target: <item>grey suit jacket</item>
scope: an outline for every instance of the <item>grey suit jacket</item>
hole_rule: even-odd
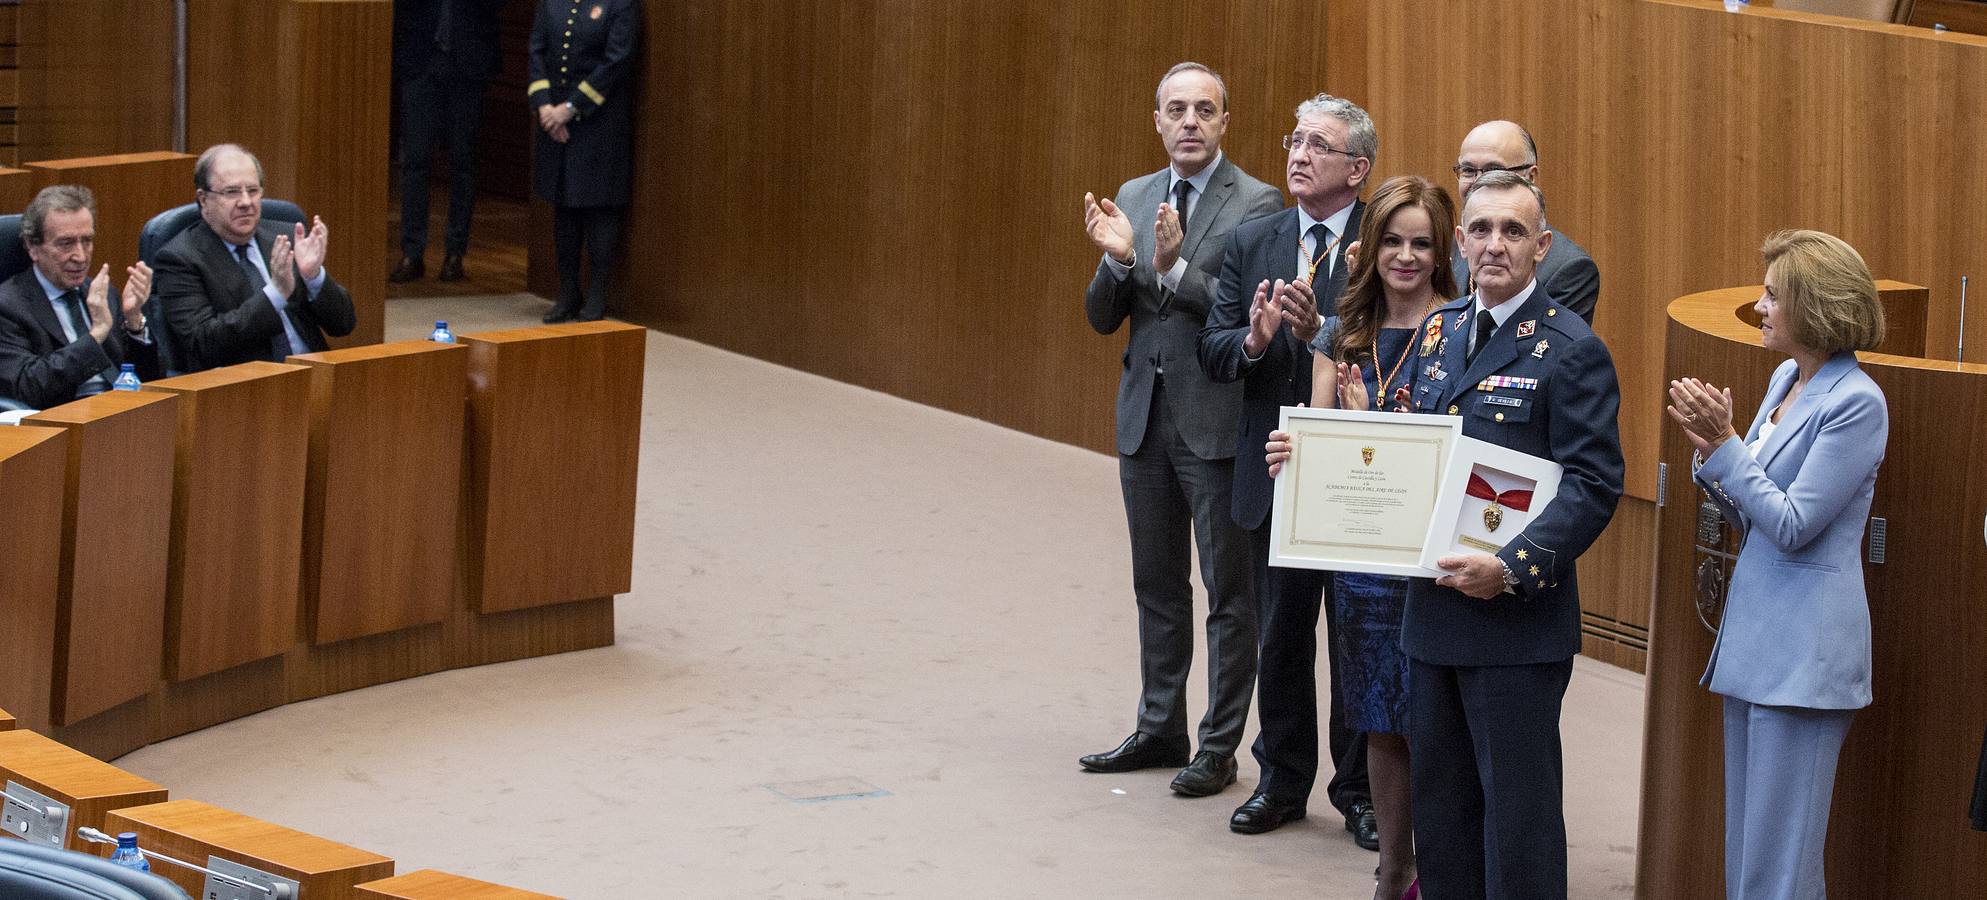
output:
[[[1786,395],[1799,372],[1791,359],[1777,370],[1745,441],[1728,440],[1704,460],[1693,476],[1747,532],[1731,581],[1718,637],[1702,680],[1713,692],[1758,704],[1823,709],[1856,709],[1871,703],[1871,630],[1860,547],[1888,434],[1887,404],[1881,390],[1859,367],[1852,351],[1835,355],[1819,370],[1754,458],[1746,446]]]
[[[1235,455],[1234,429],[1241,409],[1242,387],[1239,383],[1215,383],[1205,375],[1197,360],[1196,339],[1209,310],[1231,231],[1242,222],[1277,211],[1283,205],[1280,191],[1249,176],[1224,155],[1191,212],[1180,254],[1188,265],[1176,292],[1162,289],[1152,263],[1155,254],[1153,226],[1160,203],[1169,201],[1170,176],[1167,168],[1126,182],[1114,201],[1133,223],[1135,260],[1133,271],[1121,281],[1102,259],[1084,296],[1087,321],[1101,334],[1112,334],[1129,318],[1132,330],[1123,359],[1116,409],[1117,451],[1128,456],[1138,450],[1146,432],[1156,370],[1164,368],[1169,412],[1190,449],[1202,459],[1227,459]]]
[[[1545,258],[1538,264],[1535,279],[1551,301],[1560,304],[1576,314],[1591,326],[1594,320],[1600,284],[1600,278],[1597,266],[1583,248],[1562,232],[1553,228],[1553,241]],[[1470,292],[1469,270],[1460,243],[1454,243],[1452,251],[1452,268],[1458,289],[1466,295]]]

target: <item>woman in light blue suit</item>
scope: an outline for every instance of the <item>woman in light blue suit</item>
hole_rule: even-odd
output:
[[[1859,367],[1854,352],[1878,345],[1885,327],[1873,279],[1857,251],[1836,237],[1815,231],[1781,231],[1770,236],[1761,249],[1767,264],[1765,292],[1757,303],[1764,346],[1792,357],[1776,370],[1758,414],[1742,440],[1733,430],[1731,394],[1691,377],[1671,382],[1669,413],[1697,448],[1695,479],[1747,533],[1729,588],[1719,634],[1701,682],[1724,698],[1727,897],[1749,900],[1806,900],[1824,897],[1823,848],[1837,759],[1855,711],[1871,703],[1871,634],[1860,547],[1889,430],[1882,391]]]

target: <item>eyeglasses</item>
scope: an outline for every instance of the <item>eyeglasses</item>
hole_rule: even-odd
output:
[[[1336,153],[1352,157],[1357,155],[1348,151],[1332,147],[1321,137],[1314,134],[1308,134],[1301,132],[1296,132],[1283,137],[1281,143],[1286,150],[1305,148],[1311,153],[1321,155],[1331,153]]]
[[[218,190],[206,189],[204,193],[219,197],[228,202],[233,202],[246,198],[251,200],[258,199],[263,195],[263,188],[259,186],[238,186]]]
[[[1498,166],[1494,165],[1481,167],[1459,163],[1452,166],[1452,171],[1461,178],[1474,179],[1491,172],[1521,172],[1536,165],[1535,163],[1526,163],[1514,166]]]

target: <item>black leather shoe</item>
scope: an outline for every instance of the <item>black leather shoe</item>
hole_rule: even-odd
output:
[[[1185,738],[1170,740],[1142,733],[1134,733],[1112,751],[1085,756],[1079,759],[1079,764],[1089,771],[1105,773],[1119,773],[1154,767],[1176,767],[1186,765],[1188,747]]]
[[[542,321],[547,324],[556,324],[574,321],[576,317],[576,308],[555,303],[553,307],[542,317]]]
[[[396,268],[389,275],[387,280],[391,283],[405,283],[420,279],[425,273],[424,261],[420,258],[403,256]]]
[[[438,280],[444,282],[456,282],[465,280],[466,276],[464,272],[462,255],[446,255],[438,273]]]
[[[1375,810],[1369,801],[1356,801],[1345,819],[1345,827],[1359,847],[1371,851],[1379,851],[1379,840]]]
[[[1246,802],[1235,810],[1231,817],[1230,826],[1231,831],[1244,834],[1258,834],[1274,830],[1288,823],[1306,818],[1306,809],[1302,804],[1288,805],[1277,804],[1259,790]]]
[[[1196,755],[1191,763],[1178,774],[1171,784],[1171,790],[1178,794],[1195,797],[1211,796],[1219,793],[1237,780],[1237,764],[1233,755],[1203,750]]]

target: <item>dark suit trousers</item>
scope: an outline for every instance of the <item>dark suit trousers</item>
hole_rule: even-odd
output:
[[[1475,667],[1439,666],[1410,658],[1409,723],[1416,860],[1424,894],[1446,900],[1563,900],[1567,895],[1567,848],[1563,812],[1563,769],[1559,725],[1561,705],[1572,672],[1572,660],[1524,665]],[[1520,602],[1506,598],[1475,602]]]
[[[1190,580],[1190,537],[1197,542],[1209,610],[1206,623],[1209,701],[1199,729],[1200,750],[1235,754],[1246,725],[1256,667],[1257,627],[1249,537],[1230,516],[1233,459],[1203,460],[1190,449],[1176,427],[1162,384],[1156,379],[1144,438],[1135,454],[1119,456],[1121,485],[1130,533],[1135,597],[1138,609],[1142,689],[1137,731],[1170,739],[1187,737],[1186,688],[1194,650],[1194,603]]]
[[[446,147],[451,175],[445,253],[462,256],[468,245],[475,198],[476,138],[481,116],[485,81],[452,73],[447,59],[437,54],[424,72],[400,83],[400,187],[402,202],[402,255],[419,259],[424,252],[428,239],[430,166],[437,144]]]
[[[1259,643],[1258,688],[1259,735],[1252,749],[1261,773],[1257,789],[1280,803],[1302,803],[1308,801],[1319,768],[1317,661],[1317,628],[1322,608],[1328,631],[1336,628],[1332,605],[1324,595],[1331,587],[1331,572],[1269,566],[1269,523],[1251,531],[1253,560],[1257,568]],[[1338,702],[1338,655],[1328,652],[1328,745],[1335,765],[1325,793],[1333,807],[1346,814],[1356,802],[1370,801],[1371,793],[1366,771],[1364,735],[1346,727]]]

